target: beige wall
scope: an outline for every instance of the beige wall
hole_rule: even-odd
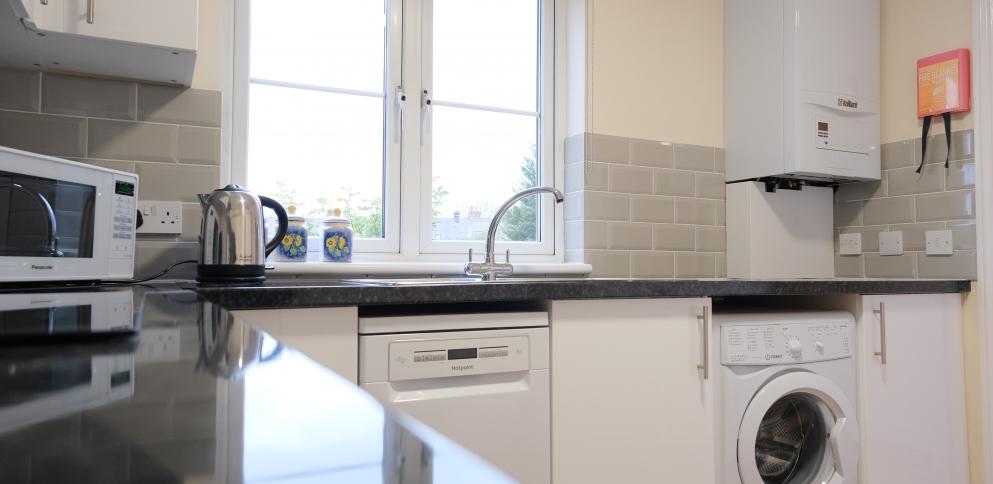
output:
[[[587,130],[595,133],[718,147],[723,147],[723,0],[589,0],[588,38],[590,79]]]
[[[224,70],[224,34],[226,27],[223,17],[225,11],[224,6],[224,0],[199,0],[198,29],[198,45],[197,60],[191,87],[212,90],[221,90],[223,86]]]
[[[881,142],[886,143],[919,137],[921,133],[921,124],[916,115],[916,62],[919,58],[957,48],[971,47],[971,0],[881,0],[882,17],[881,36],[881,75],[882,91]],[[971,112],[953,118],[953,131],[973,128]],[[932,132],[943,132],[943,126],[932,127]]]

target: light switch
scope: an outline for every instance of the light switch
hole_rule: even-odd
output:
[[[932,231],[926,231],[926,255],[953,255],[953,236],[951,230],[934,230]]]
[[[840,255],[860,255],[862,252],[862,233],[858,232],[854,233],[843,233],[839,235],[839,251]]]
[[[879,232],[879,239],[880,255],[885,256],[890,256],[901,255],[904,253],[903,248],[903,235],[902,231],[891,231],[887,232]]]

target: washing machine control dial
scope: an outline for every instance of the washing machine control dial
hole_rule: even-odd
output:
[[[791,354],[794,358],[798,358],[802,354],[803,346],[800,340],[794,337],[789,339],[788,344],[788,349]]]
[[[815,349],[818,353],[823,354],[824,352],[824,343],[821,341],[817,341],[814,343]]]

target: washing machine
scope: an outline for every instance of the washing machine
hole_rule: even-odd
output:
[[[714,312],[714,330],[719,332],[720,367],[717,399],[719,456],[718,476],[720,484],[831,484],[854,483],[858,481],[859,435],[856,413],[856,366],[854,358],[854,317],[848,312],[816,312],[735,310]]]

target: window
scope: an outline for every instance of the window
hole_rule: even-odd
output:
[[[297,209],[307,217],[312,236],[319,236],[320,221],[331,208],[341,208],[352,220],[356,236],[356,256],[377,259],[392,253],[403,259],[464,257],[470,247],[480,252],[492,214],[512,193],[528,187],[553,184],[552,119],[552,0],[388,0],[382,1],[302,0],[290,6],[277,0],[236,1],[233,160],[244,159],[243,169],[233,162],[231,178]],[[521,254],[554,255],[555,228],[553,202],[533,197],[520,202],[502,219],[499,249]]]

